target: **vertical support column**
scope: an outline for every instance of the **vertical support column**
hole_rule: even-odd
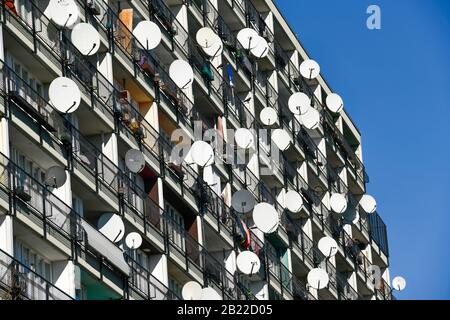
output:
[[[0,208],[0,249],[13,256],[13,220],[12,216],[7,216],[5,212]],[[1,117],[0,120],[0,152],[7,157],[11,156],[10,155],[9,140],[9,126],[7,118]],[[3,32],[3,26],[4,25],[0,24],[0,57],[4,62],[4,55]],[[1,105],[5,101],[0,101]],[[6,163],[1,164],[6,166]],[[4,104],[3,107],[7,107]],[[2,162],[5,160],[1,159]]]

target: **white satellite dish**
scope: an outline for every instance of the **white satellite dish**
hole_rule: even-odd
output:
[[[329,110],[334,113],[339,113],[343,110],[344,104],[342,99],[338,94],[335,93],[329,94],[326,99],[326,104]]]
[[[271,126],[277,123],[278,121],[278,116],[276,110],[270,107],[266,107],[261,111],[260,115],[260,119],[263,124],[267,126]]]
[[[162,37],[161,31],[156,23],[149,21],[145,20],[138,23],[134,29],[132,33],[136,40],[147,50],[151,50],[155,48],[160,44]]]
[[[320,123],[320,114],[315,108],[311,107],[309,107],[305,113],[300,116],[301,123],[308,129],[312,130],[317,129]]]
[[[302,115],[306,113],[309,109],[311,106],[311,99],[305,93],[301,92],[297,92],[290,96],[289,100],[288,101],[288,105],[290,110],[293,114]]]
[[[363,195],[359,202],[359,204],[364,211],[369,214],[373,213],[375,212],[377,208],[377,204],[375,198],[370,195],[364,194],[366,195]]]
[[[403,291],[406,287],[406,281],[403,277],[399,276],[398,276],[394,278],[392,282],[392,286],[395,290],[399,291]]]
[[[330,198],[330,206],[332,210],[336,213],[340,214],[344,213],[347,209],[347,201],[344,195],[342,194],[337,193],[333,193]]]
[[[122,219],[119,215],[111,213],[105,213],[98,219],[97,226],[98,230],[106,237],[113,242],[117,243],[117,242],[121,241],[124,236],[125,231],[125,227]]]
[[[202,49],[205,53],[207,55],[212,58],[214,58],[218,57],[222,55],[224,46],[223,45],[222,41],[220,39],[220,42],[218,42],[214,45],[210,47],[206,48],[202,48]]]
[[[320,73],[320,67],[318,63],[316,61],[312,60],[306,60],[301,63],[300,68],[300,72],[303,77],[310,80],[315,79]]]
[[[125,162],[126,166],[130,172],[134,173],[138,173],[142,171],[144,169],[145,165],[145,159],[143,153],[139,150],[135,149],[131,149],[126,152],[125,157]]]
[[[58,188],[64,185],[67,179],[67,175],[64,167],[54,166],[49,168],[46,172],[45,177],[45,185],[48,186],[55,188]]]
[[[60,0],[56,1],[51,1],[50,4],[50,11],[49,9],[51,19],[55,22],[58,26],[66,28],[72,28],[78,20],[80,13],[77,5],[74,0]]]
[[[56,110],[62,113],[70,113],[75,111],[79,107],[81,100],[81,93],[76,83],[72,80],[68,78],[64,77],[58,77],[51,82],[48,93],[51,104],[55,107]]]
[[[327,287],[329,282],[329,277],[326,271],[320,268],[315,268],[310,271],[307,276],[307,279],[309,286],[317,290],[319,290]]]
[[[338,251],[338,245],[336,241],[333,238],[329,237],[323,237],[319,240],[318,245],[319,249],[325,257],[329,258],[335,256]]]
[[[268,234],[276,231],[278,227],[280,220],[279,215],[275,208],[271,204],[267,203],[259,203],[254,207],[253,214],[253,220],[257,228],[264,233]]]
[[[200,166],[200,167],[204,167],[209,166],[213,164],[215,160],[214,157],[214,151],[210,144],[204,141],[198,141],[194,142],[190,150],[192,159],[193,159],[194,163]]]
[[[183,286],[181,294],[182,294],[182,298],[185,300],[200,300],[202,296],[202,288],[200,284],[198,282],[194,281],[189,281]]]
[[[240,190],[233,194],[231,201],[232,206],[237,212],[242,213],[246,213],[252,211],[255,206],[255,199],[252,194],[247,190],[242,189],[244,190]]]
[[[180,59],[173,61],[169,68],[169,73],[170,77],[180,89],[185,89],[191,86],[193,82],[194,76],[193,70],[191,66],[187,61]]]
[[[254,145],[255,141],[253,133],[248,129],[244,128],[238,128],[235,132],[235,139],[236,143],[239,148],[246,149],[250,148]]]
[[[293,213],[299,213],[303,205],[303,199],[299,193],[293,190],[289,190],[285,195],[285,199],[284,200],[286,209]]]
[[[256,47],[250,49],[251,54],[255,57],[259,59],[266,57],[269,53],[269,47],[268,43],[263,37],[259,36],[258,37],[260,38],[258,38]]]
[[[292,142],[291,138],[289,134],[286,130],[282,129],[275,129],[274,131],[273,129],[271,136],[272,142],[274,142],[278,148],[279,150],[284,151],[288,149]]]
[[[210,287],[205,287],[207,288],[203,288],[201,292],[201,296],[200,300],[223,300],[221,295],[214,289]]]
[[[212,29],[207,27],[202,27],[204,28],[199,29],[196,35],[197,42],[202,49],[208,56],[213,57],[217,57],[221,55],[223,51],[223,44],[221,39]]]
[[[257,47],[261,38],[255,30],[250,28],[245,28],[241,30],[240,30],[237,35],[237,39],[244,49],[249,50],[253,49]]]
[[[202,27],[204,28],[199,29],[196,34],[196,40],[199,46],[203,48],[208,48],[215,45],[220,39],[220,38],[211,28],[207,27]]]
[[[72,29],[71,36],[71,40],[73,44],[83,55],[90,56],[96,54],[100,47],[100,38],[99,34],[95,28],[91,25],[87,23],[79,23]]]
[[[254,253],[250,251],[243,251],[238,255],[236,261],[237,267],[241,273],[248,275],[253,275],[258,273],[260,269],[261,265],[261,263],[259,257]]]
[[[142,238],[140,234],[136,232],[131,232],[126,236],[125,241],[126,246],[131,249],[134,250],[139,249],[142,244],[143,239]]]

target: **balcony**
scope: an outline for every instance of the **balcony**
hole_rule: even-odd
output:
[[[193,278],[199,282],[216,289],[216,291],[220,292],[225,300],[240,300],[248,298],[248,291],[238,278],[225,269],[224,263],[217,260],[200,244],[193,238],[178,224],[165,214],[163,217],[165,234],[168,242],[169,255],[177,264],[181,266],[183,270],[187,270]]]
[[[136,300],[181,300],[181,298],[152,275],[147,269],[143,267],[129,256],[127,256],[126,259],[129,265],[131,270],[130,277],[128,283],[128,298]]]
[[[26,266],[2,250],[0,250],[0,300],[72,300],[72,298],[49,281]]]
[[[189,120],[186,117],[192,108],[192,103],[170,78],[168,74],[168,67],[164,65],[163,61],[167,61],[167,54],[161,47],[159,50],[150,52],[145,50],[145,46],[136,40],[128,26],[123,23],[120,17],[116,12],[120,12],[113,2],[109,6],[104,3],[108,17],[106,21],[97,19],[98,23],[103,23],[103,28],[108,29],[111,35],[111,45],[116,58],[121,62],[123,66],[120,70],[123,77],[128,78],[129,74],[133,75],[129,80],[139,79],[138,83],[142,87],[141,95],[145,95],[152,94],[147,99],[160,101],[162,98],[170,114],[175,120],[185,123]],[[144,20],[144,18],[139,10],[134,10],[133,14],[138,17],[137,20]]]
[[[58,133],[63,118],[59,116],[58,112],[17,74],[8,66],[4,62],[0,60],[0,91],[9,99],[9,109],[7,115],[14,125],[38,145],[40,145],[51,155],[61,163],[67,163],[66,159],[67,155],[63,144]]]
[[[374,263],[380,266],[387,267],[388,263],[389,251],[387,233],[387,228],[384,222],[377,212],[368,215],[369,229],[370,236],[374,255]]]
[[[122,290],[123,283],[122,278],[127,268],[117,258],[122,254],[120,249],[111,250],[117,247],[113,244],[107,246],[110,242],[94,228],[81,219],[73,210],[62,201],[47,190],[47,187],[42,185],[10,160],[2,155],[1,164],[1,191],[9,203],[10,213],[23,225],[28,227],[36,237],[36,244],[44,240],[52,245],[51,249],[59,255],[63,254],[66,259],[70,257],[80,264],[91,273],[103,279],[118,291]],[[83,231],[89,232],[87,239]],[[120,254],[116,255],[119,250]]]
[[[193,9],[194,15],[202,17],[202,23],[216,32],[222,40],[224,45],[224,55],[227,61],[230,62],[241,78],[240,79],[245,85],[247,89],[251,89],[251,84],[253,72],[253,65],[248,54],[236,39],[236,33],[229,26],[209,0],[193,0],[188,2]],[[242,69],[242,73],[238,72]]]

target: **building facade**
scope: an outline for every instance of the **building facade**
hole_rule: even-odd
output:
[[[360,133],[346,112],[331,113],[325,105],[326,97],[333,93],[321,75],[310,80],[301,76],[300,65],[310,58],[272,0],[75,0],[79,10],[79,21],[91,24],[99,33],[100,43],[94,55],[83,54],[72,42],[71,30],[55,23],[48,0],[15,0],[13,8],[4,5],[1,9],[0,50],[0,299],[182,299],[182,287],[191,280],[212,288],[225,300],[254,299],[266,300],[365,299],[391,299],[386,227],[377,212],[366,214],[358,202],[365,193],[368,178],[363,165]],[[234,139],[227,133],[238,128],[274,130],[279,127],[289,134],[290,145],[272,161],[271,140],[261,134],[243,164],[225,160],[203,168],[186,161],[173,161],[174,132],[182,132],[194,142],[196,133],[214,129],[225,146],[235,150]],[[243,189],[250,191],[257,201],[271,204],[281,216],[276,232],[265,234],[253,226],[252,214],[240,214],[232,208],[232,194]],[[76,111],[66,114],[59,112],[49,100],[49,85],[57,77],[67,77],[76,83],[81,93],[81,103]],[[138,249],[129,249],[123,241],[114,242],[97,229],[99,218],[106,213],[118,214],[123,222],[126,234],[137,232],[143,240]],[[313,129],[307,129],[289,109],[288,100],[296,92],[304,92],[311,100],[311,106],[320,113],[320,123]],[[268,42],[268,54],[257,60],[236,39],[238,31],[250,27]],[[148,19],[161,30],[161,43],[150,51],[135,38],[133,31],[137,24]],[[209,26],[223,41],[223,52],[211,58],[204,53],[196,41],[197,30]],[[191,87],[180,89],[170,75],[170,64],[177,59],[188,61],[195,73]],[[259,256],[261,266],[258,273],[248,276],[237,270],[236,257],[246,249]],[[137,174],[130,172],[125,157],[130,149],[141,149],[146,166]],[[327,272],[330,281],[325,288],[317,290],[308,284],[308,272],[319,267]],[[302,196],[302,207],[294,214],[284,209],[282,193],[292,189]],[[324,237],[334,238],[338,245],[337,255],[325,258],[317,243]],[[335,193],[345,195],[348,208],[343,216],[331,211],[330,196]],[[48,169],[56,166],[64,168],[65,178],[61,186],[48,184]],[[262,123],[260,113],[267,107],[276,111],[276,122],[269,128]],[[379,267],[380,281],[374,280],[374,266]]]

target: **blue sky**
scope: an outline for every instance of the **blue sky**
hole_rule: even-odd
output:
[[[341,0],[276,0],[277,4],[312,58],[320,63],[323,74],[334,91],[340,94],[344,99],[346,109],[363,134],[363,156],[370,179],[367,191],[376,197],[380,214],[388,226],[390,251],[391,277],[402,274],[407,280],[407,290],[396,294],[400,299],[450,299],[450,168],[450,0]],[[381,30],[369,30],[366,26],[366,9],[373,3],[381,8]]]

